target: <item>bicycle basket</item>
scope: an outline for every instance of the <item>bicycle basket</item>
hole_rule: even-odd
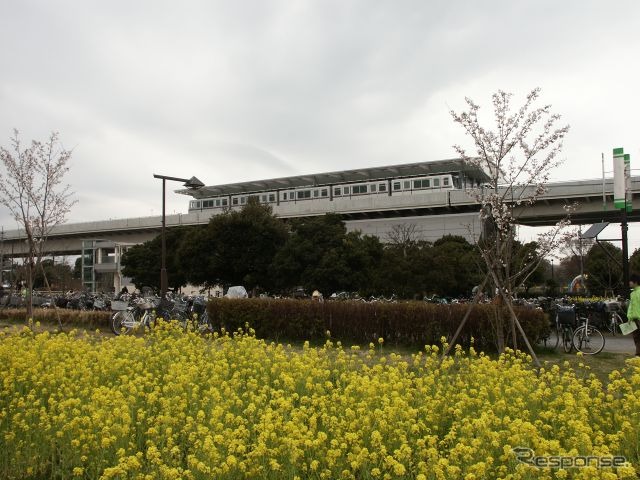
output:
[[[111,310],[116,311],[121,311],[126,310],[129,306],[128,302],[120,301],[115,301],[115,300],[111,302]]]
[[[155,308],[155,306],[151,300],[152,299],[144,299],[144,301],[140,302],[138,305],[139,308],[145,310],[149,310]]]
[[[563,306],[561,305],[557,307],[557,312],[558,320],[560,324],[564,324],[575,325],[576,321],[576,314],[574,306]]]
[[[604,304],[606,313],[607,312],[617,312],[622,311],[622,308],[619,301],[605,301]]]

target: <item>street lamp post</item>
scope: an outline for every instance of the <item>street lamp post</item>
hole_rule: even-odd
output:
[[[165,233],[166,225],[165,204],[166,180],[183,182],[184,186],[192,190],[196,190],[204,186],[202,182],[194,176],[189,179],[153,174],[154,178],[162,179],[162,218],[161,241],[161,266],[160,279],[161,299],[165,297],[168,287],[168,278],[166,268],[166,240]]]

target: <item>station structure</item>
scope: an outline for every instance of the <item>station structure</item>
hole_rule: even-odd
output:
[[[383,242],[388,241],[390,232],[397,226],[410,225],[416,240],[434,241],[445,235],[460,235],[471,241],[476,241],[480,234],[479,207],[473,192],[486,187],[489,178],[486,172],[460,159],[433,161],[311,174],[204,187],[197,190],[175,190],[190,197],[185,214],[166,215],[166,227],[206,224],[211,218],[228,210],[239,209],[252,197],[271,206],[274,214],[283,220],[334,213],[342,217],[348,231],[360,230],[363,234],[378,236]],[[90,290],[119,289],[128,282],[121,274],[120,258],[127,249],[157,236],[161,228],[161,216],[153,216],[64,224],[56,227],[47,240],[47,250],[53,255],[82,255],[83,286]],[[619,213],[613,206],[613,179],[582,181],[551,182],[541,200],[524,211],[518,220],[524,225],[539,226],[551,225],[565,216],[565,206],[574,203],[578,205],[571,218],[574,224],[588,224],[604,221],[617,222]],[[3,258],[24,256],[26,247],[22,230],[4,231],[2,246]],[[631,177],[631,188],[634,207],[628,221],[640,220],[640,196],[640,177]]]

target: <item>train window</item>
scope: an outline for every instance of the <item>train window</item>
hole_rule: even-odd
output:
[[[429,184],[431,183],[429,179],[425,179],[424,181],[423,179],[423,188],[430,188],[431,185]]]
[[[376,193],[377,187],[377,185],[375,184],[373,184],[370,186],[371,190],[372,193]]]
[[[399,182],[394,182],[393,185],[393,190],[400,190],[401,188],[401,183]]]
[[[238,205],[238,197],[233,197],[232,200],[232,205]]]
[[[283,200],[287,200],[287,192],[284,192],[283,195]]]
[[[414,189],[418,189],[422,188],[422,180],[414,180],[413,183],[413,187]]]
[[[434,188],[440,186],[440,179],[438,178],[434,178],[433,180],[433,184]]]
[[[275,194],[269,194],[268,197],[268,201],[271,202],[275,202]]]
[[[344,195],[349,195],[350,189],[350,187],[346,186],[344,188]]]
[[[381,192],[385,192],[386,190],[386,185],[387,184],[381,183],[377,186],[379,187],[379,191]]]
[[[216,199],[215,201],[215,205],[216,207],[220,207],[221,205],[221,201],[220,199]]]
[[[213,200],[207,200],[203,202],[203,208],[209,208],[213,207]]]
[[[328,189],[322,189],[321,192],[321,197],[327,197],[328,195]]]
[[[449,181],[449,177],[444,177],[443,180],[443,185],[445,186],[449,186],[450,182]]]
[[[267,195],[261,195],[261,201],[262,203],[266,203],[267,199]]]
[[[314,190],[313,193],[313,197],[315,198],[319,197],[319,190]]]
[[[410,189],[410,181],[404,181],[403,187],[405,190]]]
[[[367,185],[356,185],[352,187],[352,193],[355,194],[366,194],[367,192]]]
[[[246,202],[247,198],[243,196],[244,197],[240,197],[240,202],[242,205],[246,204]]]
[[[304,199],[311,198],[311,191],[309,190],[302,190],[297,192],[297,198],[300,199]]]
[[[334,188],[334,196],[341,196],[341,188],[337,187],[339,188]]]
[[[225,198],[221,200],[223,201],[221,202],[222,206],[227,206],[228,204],[228,199]]]

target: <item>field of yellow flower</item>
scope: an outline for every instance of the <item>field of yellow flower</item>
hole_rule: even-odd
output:
[[[506,354],[497,359],[462,351],[441,363],[437,346],[410,357],[387,352],[382,342],[361,350],[328,342],[322,347],[295,347],[265,342],[245,333],[204,337],[169,326],[162,326],[144,337],[101,338],[75,334],[34,334],[29,331],[0,334],[0,477],[4,479],[85,478],[122,479],[231,479],[254,478],[370,479],[601,478],[636,478],[640,456],[640,362],[631,360],[604,385],[586,370],[553,367],[537,372],[523,354]],[[531,448],[537,456],[626,456],[627,464],[619,468],[588,467],[569,469],[538,468],[518,461],[512,450],[516,447]]]

